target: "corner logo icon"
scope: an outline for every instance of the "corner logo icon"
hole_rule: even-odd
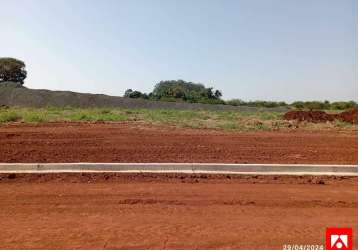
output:
[[[327,228],[326,233],[326,250],[351,250],[353,249],[352,236],[352,228]]]

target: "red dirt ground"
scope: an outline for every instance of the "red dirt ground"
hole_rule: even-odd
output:
[[[339,177],[319,177],[325,182],[317,182],[317,177],[281,177],[245,176],[228,178],[228,176],[210,177],[203,175],[121,175],[93,174],[89,175],[69,174],[16,175],[10,177],[3,174],[0,178],[0,249],[244,249],[283,249],[284,244],[324,245],[326,227],[352,227],[355,247],[358,247],[358,185],[357,178]],[[325,183],[320,185],[307,183]]]
[[[230,132],[200,129],[183,129],[161,126],[153,126],[130,122],[128,123],[54,123],[34,125],[24,124],[13,124],[0,126],[0,162],[211,162],[234,163],[317,163],[358,164],[358,133],[352,132]]]
[[[116,173],[68,174],[0,174],[0,249],[244,249],[283,249],[283,244],[323,245],[326,227],[353,227],[355,247],[358,247],[358,177],[261,176],[160,174],[120,174]],[[54,123],[37,125],[16,124],[0,126],[0,162],[194,162],[337,163],[358,164],[358,134],[353,132],[337,133],[319,132],[259,132],[245,133],[152,126],[135,123]]]

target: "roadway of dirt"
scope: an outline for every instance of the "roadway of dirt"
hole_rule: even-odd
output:
[[[166,126],[158,126],[132,122],[124,123],[100,123],[54,123],[34,125],[28,124],[13,124],[0,126],[0,162],[138,162],[195,162],[246,163],[287,163],[358,164],[358,132],[304,132],[300,131],[286,132],[231,132],[203,129],[183,129]]]
[[[105,174],[88,175],[70,174],[25,175],[7,176],[3,174],[0,178],[0,249],[246,249],[283,249],[283,244],[324,245],[326,227],[352,227],[355,247],[358,247],[358,183],[356,178],[350,177],[329,178],[324,182],[306,182],[310,177],[243,177],[235,178],[221,177],[189,176],[185,177],[164,175],[153,175],[111,176],[107,178]]]

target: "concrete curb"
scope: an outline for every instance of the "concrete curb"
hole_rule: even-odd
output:
[[[227,164],[205,163],[51,163],[47,164],[39,163],[0,163],[0,173],[58,173],[67,172],[79,173],[90,172],[112,172],[135,173],[182,173],[229,174],[274,175],[326,175],[349,176],[358,176],[358,165],[323,165],[301,164]]]

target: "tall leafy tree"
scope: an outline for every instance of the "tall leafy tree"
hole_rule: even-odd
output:
[[[0,58],[0,83],[9,81],[18,83],[23,84],[27,76],[27,72],[25,68],[26,66],[24,62],[20,60],[13,58]]]
[[[154,89],[152,93],[152,96],[157,99],[165,99],[170,98],[177,99],[181,99],[185,101],[196,102],[220,101],[222,95],[219,90],[214,91],[213,88],[206,88],[203,84],[190,82],[187,82],[183,80],[168,80],[166,81],[162,81],[155,85]]]

